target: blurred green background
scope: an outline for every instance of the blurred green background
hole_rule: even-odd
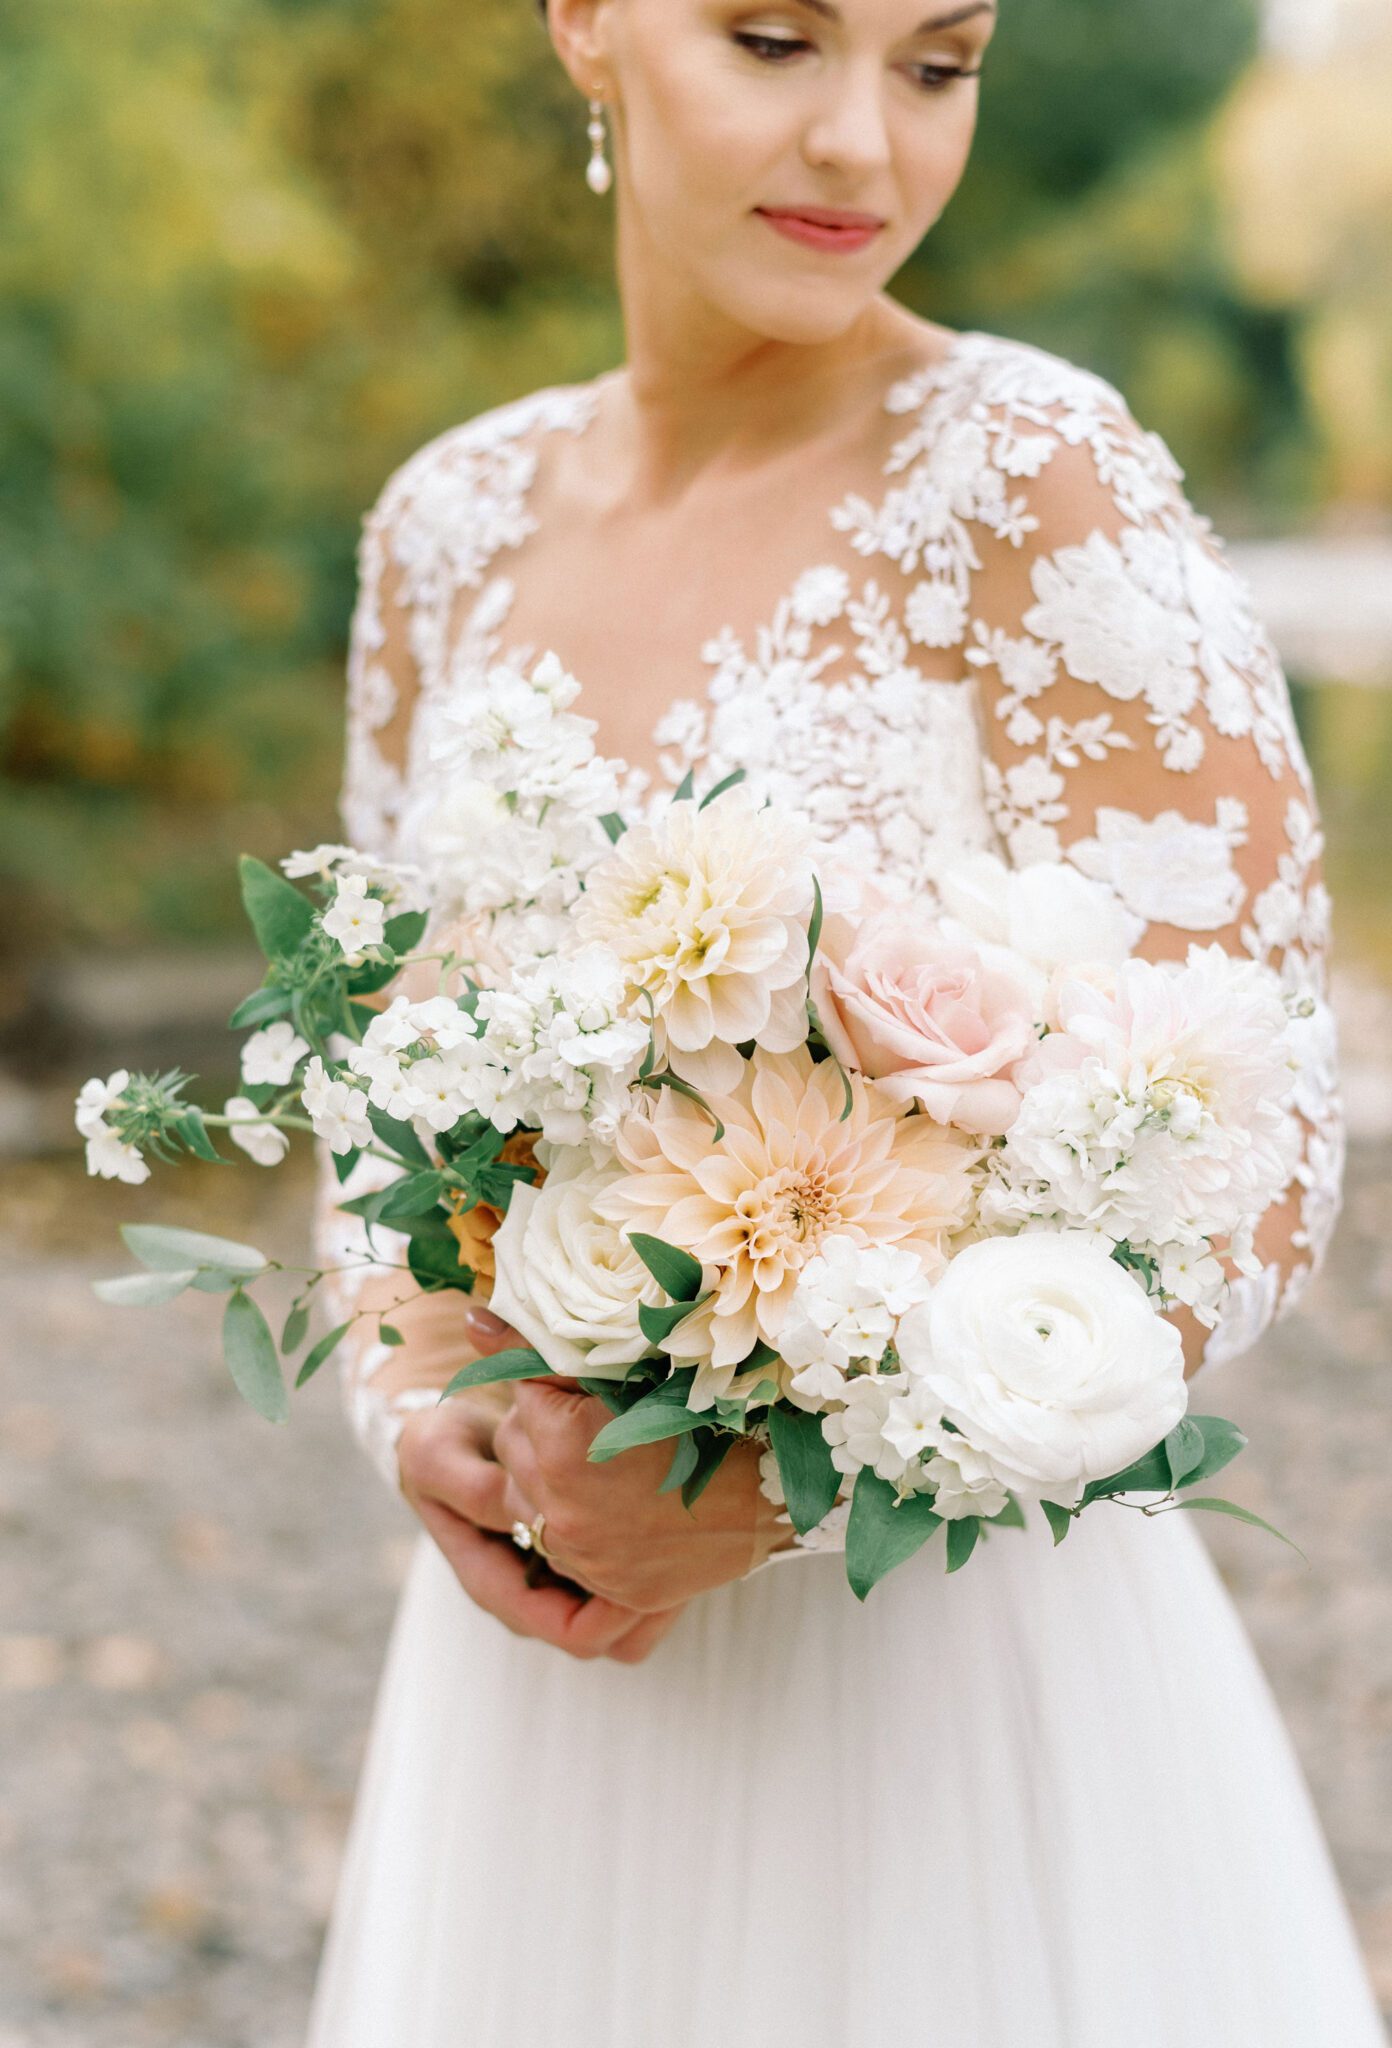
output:
[[[344,653],[358,521],[392,468],[433,432],[537,385],[592,375],[624,353],[610,266],[610,210],[584,187],[584,113],[528,0],[4,0],[0,7],[0,880],[0,1059],[21,1071],[62,1048],[44,994],[53,962],[236,942],[233,856],[333,837]],[[1007,0],[985,73],[977,144],[964,186],[893,289],[931,318],[1033,339],[1105,374],[1176,451],[1195,500],[1227,538],[1386,529],[1392,477],[1392,23],[1354,1],[1302,0],[1288,50],[1254,0]],[[1378,911],[1387,870],[1380,826],[1392,775],[1392,701],[1386,672],[1353,682],[1315,660],[1291,675],[1327,809],[1341,943],[1392,973]]]

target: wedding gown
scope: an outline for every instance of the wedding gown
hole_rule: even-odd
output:
[[[314,2004],[308,2048],[1105,2048],[1374,2048],[1384,2035],[1323,1835],[1268,1682],[1191,1517],[1095,1507],[1056,1552],[1037,1512],[1025,1531],[996,1530],[959,1575],[931,1547],[857,1603],[845,1582],[835,1529],[691,1605],[646,1663],[580,1662],[508,1631],[471,1603],[423,1533],[399,1604]],[[824,847],[872,864],[894,893],[931,895],[933,873],[962,850],[994,848],[1015,865],[1060,858],[1109,881],[1150,926],[1148,951],[1182,956],[1192,937],[1273,964],[1307,1002],[1298,1097],[1304,1158],[1258,1235],[1262,1276],[1238,1280],[1195,1387],[1197,1408],[1222,1407],[1220,1367],[1290,1308],[1322,1258],[1342,1200],[1343,1126],[1325,981],[1329,926],[1317,808],[1279,663],[1210,525],[1187,503],[1175,459],[1106,382],[1042,349],[971,331],[885,391],[883,490],[828,507],[824,550],[778,599],[751,648],[726,629],[701,648],[706,690],[665,710],[656,732],[668,790],[692,766],[702,789],[738,766],[774,801],[802,808]],[[542,390],[441,436],[398,471],[365,521],[353,642],[343,821],[355,845],[408,858],[431,777],[431,723],[465,676],[512,654],[502,634],[534,521],[528,492],[549,435],[584,435],[604,381]],[[401,1419],[436,1390],[395,1384],[387,1348],[365,1341],[347,1354],[343,1380],[354,1425],[391,1485]],[[320,1257],[363,1246],[322,1177]],[[664,793],[635,771],[633,810]]]

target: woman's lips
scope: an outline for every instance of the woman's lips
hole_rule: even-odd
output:
[[[839,217],[831,210],[816,209],[810,215],[788,210],[756,208],[756,212],[774,229],[803,244],[820,250],[853,251],[865,246],[880,230],[884,223],[868,216],[849,214]]]

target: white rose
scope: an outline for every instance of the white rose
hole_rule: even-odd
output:
[[[910,1310],[899,1327],[898,1346],[902,1364],[936,1394],[944,1415],[987,1460],[1001,1484],[1032,1497],[1075,1505],[1086,1483],[1119,1470],[1151,1448],[1178,1423],[1188,1404],[1179,1331],[1152,1308],[1138,1282],[1093,1242],[1065,1233],[1037,1232],[978,1240],[956,1253],[926,1304]]]
[[[638,1305],[663,1301],[661,1289],[617,1224],[596,1214],[594,1204],[599,1193],[628,1175],[611,1161],[595,1166],[586,1148],[561,1151],[540,1188],[519,1181],[513,1188],[507,1213],[493,1240],[496,1276],[489,1307],[518,1331],[554,1371],[571,1377],[622,1378],[633,1363],[655,1351],[638,1324]]]

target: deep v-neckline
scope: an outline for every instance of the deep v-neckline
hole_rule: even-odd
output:
[[[519,665],[529,668],[544,654],[551,651],[578,687],[572,709],[587,719],[586,678],[554,643],[508,642],[504,633],[517,596],[517,580],[506,570],[495,566],[506,541],[495,547],[479,570],[481,587],[458,628],[451,665],[458,681],[476,680],[493,663],[521,657]],[[745,640],[727,622],[698,642],[697,658],[710,669],[697,688],[671,698],[648,723],[646,737],[650,746],[676,713],[698,714],[710,708],[712,687],[721,672],[721,664],[707,655],[706,648],[759,645],[776,632],[803,577],[825,567],[841,573],[841,565],[809,562],[800,569]],[[519,495],[523,527],[511,544],[515,552],[541,528],[529,505],[544,444],[563,427],[582,438],[595,420],[601,386],[622,373],[622,365],[581,384],[558,388],[557,396],[572,395],[583,402],[579,414],[543,413],[537,424],[532,463]],[[953,364],[967,342],[980,338],[976,330],[956,330],[939,359],[899,371],[887,381],[879,397],[882,411],[892,411],[891,396],[899,386],[922,381],[925,394]],[[640,794],[661,788],[663,775],[660,759],[651,766],[602,749],[597,728],[594,744]],[[834,530],[833,513],[846,502],[848,491],[824,509]]]

